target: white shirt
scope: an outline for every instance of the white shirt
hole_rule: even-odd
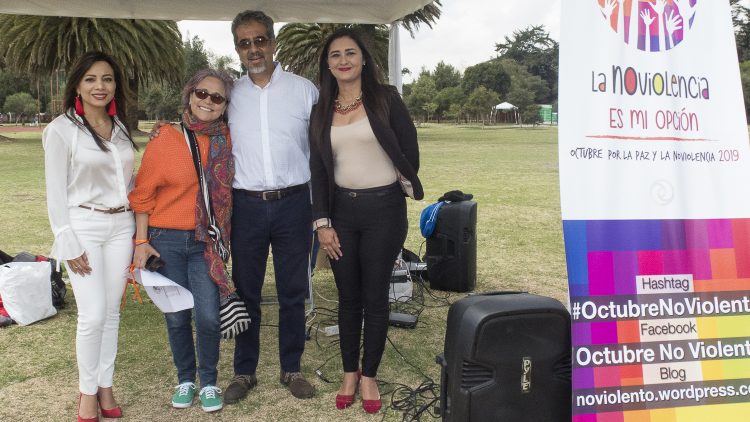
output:
[[[63,114],[54,119],[44,130],[42,140],[44,148],[47,205],[50,224],[55,238],[52,249],[51,256],[59,260],[67,260],[76,258],[82,255],[84,250],[70,225],[69,209],[81,205],[86,205],[101,209],[128,206],[128,193],[132,189],[133,179],[134,155],[132,146],[125,133],[118,124],[114,125],[111,142],[107,143],[110,151],[102,151],[96,144],[93,137]]]
[[[318,100],[318,91],[314,84],[306,79],[282,70],[280,65],[276,64],[270,82],[262,88],[254,84],[246,74],[236,81],[228,108],[229,125],[232,138],[232,147],[235,164],[234,188],[257,191],[273,190],[307,183],[310,179],[308,130],[311,108]]]

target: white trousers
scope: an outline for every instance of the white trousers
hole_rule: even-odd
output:
[[[117,352],[118,335],[120,314],[119,309],[126,281],[127,269],[132,259],[135,224],[132,212],[108,214],[80,208],[70,208],[70,220],[72,228],[85,250],[92,273],[85,276],[77,275],[68,269],[68,273],[76,300],[78,312],[76,346],[80,392],[89,395],[96,394],[99,387],[106,388],[112,386],[115,360]]]

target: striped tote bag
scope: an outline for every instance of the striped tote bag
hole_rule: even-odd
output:
[[[243,300],[242,301],[235,291],[229,295],[221,299],[220,306],[220,332],[223,339],[231,339],[248,329],[251,321],[247,308]]]

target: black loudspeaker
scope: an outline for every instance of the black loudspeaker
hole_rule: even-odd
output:
[[[546,297],[523,293],[494,293],[470,296],[454,303],[449,309],[444,353],[436,358],[441,366],[441,413],[443,421],[462,422],[474,421],[525,422],[569,422],[571,418],[571,366],[570,315],[559,301]]]
[[[427,276],[432,289],[460,292],[466,292],[474,290],[476,283],[476,254],[477,244],[476,237],[477,203],[473,201],[449,202],[440,208],[434,232],[426,241],[426,248],[425,261],[427,265]]]

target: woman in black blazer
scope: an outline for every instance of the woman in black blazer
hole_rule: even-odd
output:
[[[340,29],[330,36],[324,45],[319,62],[320,98],[312,113],[310,129],[313,208],[313,223],[322,249],[330,259],[338,291],[339,332],[344,374],[342,385],[336,397],[336,408],[343,409],[352,405],[359,385],[364,411],[376,414],[382,405],[375,376],[384,350],[388,325],[389,307],[388,296],[390,275],[406,236],[407,228],[405,195],[422,200],[423,192],[417,173],[419,166],[419,154],[415,127],[403,102],[395,89],[381,83],[372,57],[358,35],[349,29]],[[362,367],[360,371],[359,365],[363,320],[364,324]]]

